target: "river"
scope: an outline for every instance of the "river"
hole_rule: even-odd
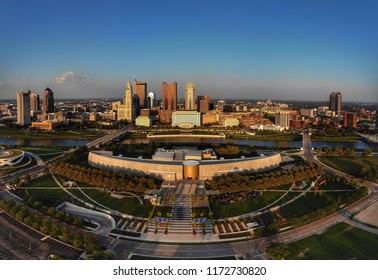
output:
[[[161,138],[139,139],[128,139],[123,142],[126,143],[146,143],[157,142],[182,143],[212,143],[216,142],[221,143],[233,143],[243,145],[252,145],[260,147],[269,147],[288,148],[286,147],[300,148],[303,142],[299,141],[294,141],[272,140],[267,141],[250,139],[235,139],[213,138],[194,138],[166,138],[168,139]],[[8,138],[0,137],[0,145],[34,146],[82,146],[88,143],[90,140],[61,139],[30,139]],[[313,147],[338,147],[358,149],[371,148],[375,150],[378,149],[378,145],[376,144],[366,143],[362,141],[356,142],[338,142],[312,141]]]

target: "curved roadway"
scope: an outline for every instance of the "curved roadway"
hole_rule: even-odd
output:
[[[189,245],[170,245],[145,243],[115,239],[111,243],[108,248],[112,250],[116,255],[116,259],[126,259],[130,253],[159,257],[196,259],[194,258],[207,258],[225,256],[243,256],[247,259],[264,259],[266,245],[273,241],[280,242],[291,243],[315,234],[320,234],[330,227],[341,222],[349,222],[350,216],[364,209],[378,200],[378,184],[364,181],[363,184],[369,188],[369,194],[358,201],[324,218],[298,228],[294,229],[269,237],[232,243],[204,245],[199,246]],[[307,131],[303,135],[303,155],[308,162],[320,164],[313,155],[310,136]],[[323,165],[325,169],[338,175],[350,179],[350,176],[341,172],[334,170]],[[352,221],[354,226],[359,226],[364,229],[364,225]]]

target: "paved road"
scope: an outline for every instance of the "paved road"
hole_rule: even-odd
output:
[[[112,140],[117,137],[118,137],[127,132],[131,130],[133,126],[133,124],[130,124],[125,127],[121,129],[115,131],[102,137],[95,140],[87,144],[86,146],[89,148],[95,147],[101,144],[103,144]]]

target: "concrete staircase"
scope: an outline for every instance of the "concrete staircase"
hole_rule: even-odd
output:
[[[182,235],[182,234],[193,235],[192,220],[192,214],[191,195],[195,194],[196,188],[196,184],[192,184],[189,182],[183,182],[178,185],[175,194],[175,198],[172,207],[172,216],[169,222],[168,233],[169,235],[173,234],[177,234]],[[156,227],[155,220],[151,220],[148,229],[149,234],[155,232]],[[212,226],[210,222],[206,222],[205,228],[206,234],[212,234]],[[157,230],[160,235],[166,230],[161,228]],[[197,230],[197,234],[202,234],[202,228]]]

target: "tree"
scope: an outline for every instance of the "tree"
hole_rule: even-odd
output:
[[[363,154],[361,155],[366,156],[370,156],[372,152],[373,151],[369,148],[365,148],[363,151]]]
[[[284,243],[271,243],[267,248],[267,253],[276,259],[280,259],[281,260],[286,258],[291,254],[290,249],[288,245]]]

